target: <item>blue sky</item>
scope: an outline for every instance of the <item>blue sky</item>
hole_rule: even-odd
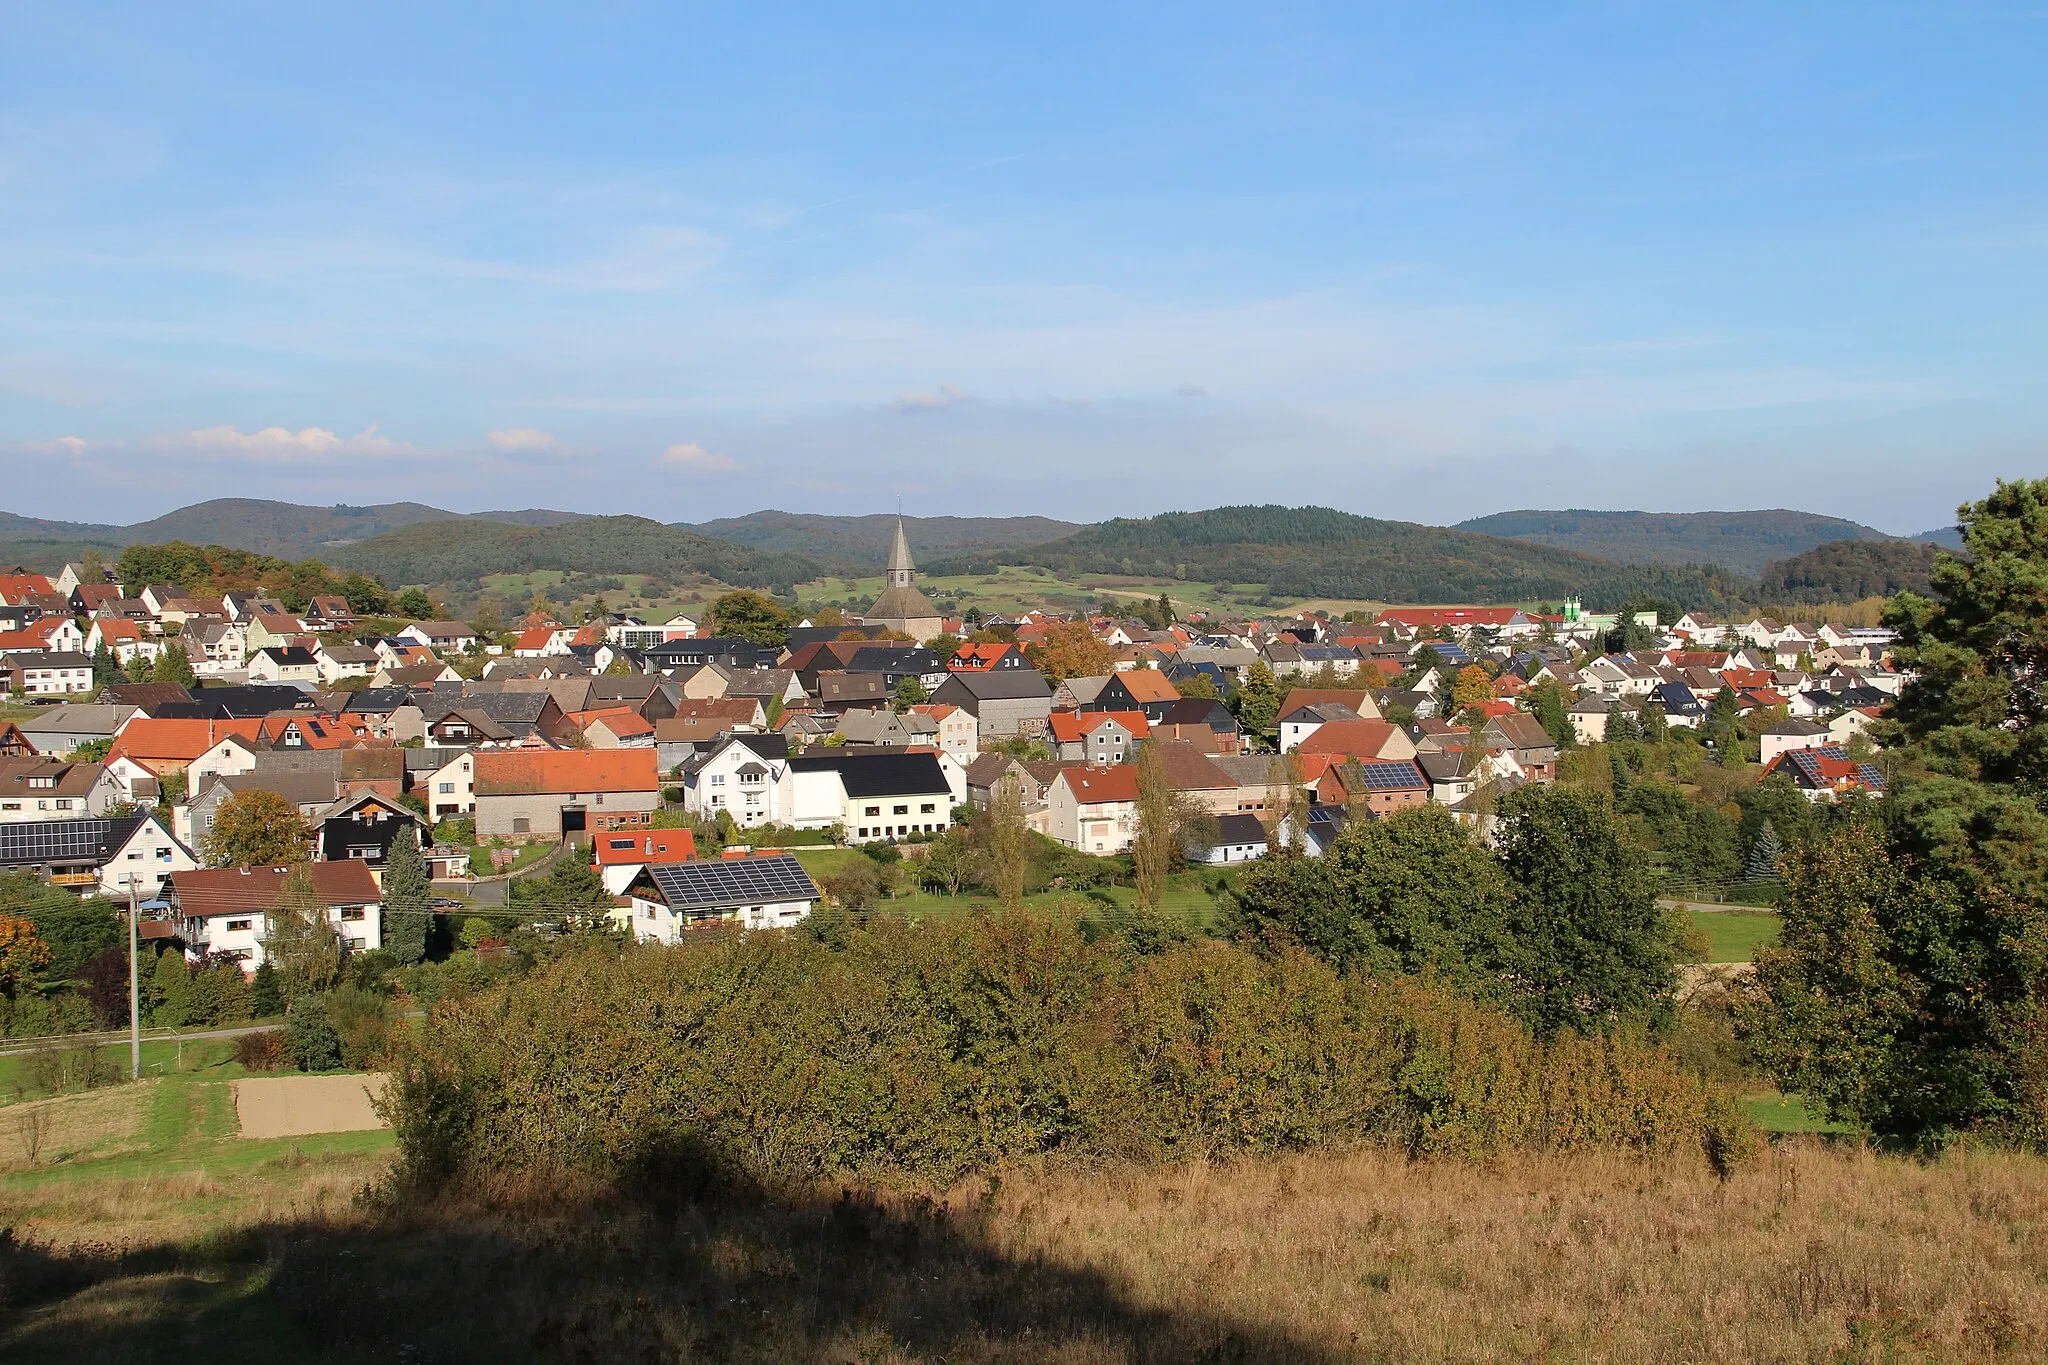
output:
[[[2048,9],[2000,5],[1257,5],[808,6],[32,5],[0,8],[0,509],[124,521],[211,496],[554,507],[693,520],[762,508],[1102,516],[1271,500],[1443,523],[1511,507],[1810,508],[1909,533],[1941,522],[1998,476],[2042,475],[2048,427]]]

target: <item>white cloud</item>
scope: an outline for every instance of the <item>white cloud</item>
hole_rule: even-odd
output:
[[[25,453],[50,456],[66,455],[75,457],[85,452],[89,443],[83,439],[75,436],[67,435],[45,442],[25,443],[17,447]]]
[[[231,424],[188,432],[175,443],[202,454],[243,457],[261,463],[289,463],[340,453],[388,456],[413,453],[413,447],[379,435],[375,424],[353,437],[344,438],[325,428],[307,427],[295,432],[281,426],[266,427],[246,434]]]
[[[951,383],[940,385],[937,392],[907,392],[900,394],[895,401],[896,409],[907,412],[941,409],[973,401],[972,397]]]
[[[696,442],[675,443],[664,451],[661,460],[665,464],[701,472],[723,472],[737,469],[736,461],[725,455],[707,450]]]
[[[550,433],[532,428],[513,428],[489,432],[487,439],[492,448],[502,451],[553,451],[560,448],[560,441]]]

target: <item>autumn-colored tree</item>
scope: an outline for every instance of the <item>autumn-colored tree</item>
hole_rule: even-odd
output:
[[[1195,672],[1176,683],[1176,690],[1182,698],[1201,699],[1218,699],[1220,694],[1211,676],[1204,672]]]
[[[1055,683],[1074,677],[1098,676],[1109,673],[1114,665],[1114,655],[1109,646],[1095,638],[1085,622],[1058,622],[1048,627],[1040,655],[1040,670]]]
[[[1465,667],[1457,673],[1453,689],[1453,709],[1459,712],[1478,707],[1494,699],[1493,680],[1484,668],[1476,663]]]
[[[33,987],[52,958],[51,951],[39,936],[34,922],[24,918],[0,915],[0,990],[10,995],[23,987]]]
[[[202,852],[209,867],[285,866],[307,861],[310,832],[297,807],[280,794],[253,788],[235,795],[222,803],[204,840]]]

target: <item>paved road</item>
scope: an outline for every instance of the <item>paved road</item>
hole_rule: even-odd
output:
[[[1771,907],[1670,898],[1659,898],[1658,903],[1663,908],[1702,912],[1776,913]]]
[[[12,1040],[9,1046],[0,1049],[0,1056],[12,1056],[30,1053],[45,1045],[67,1046],[83,1042],[102,1044],[122,1044],[128,1042],[131,1036],[126,1030],[119,1032],[81,1033],[42,1039],[26,1045],[20,1040]],[[144,1030],[141,1037],[144,1042],[162,1041],[167,1042],[226,1039],[283,1027],[279,1022],[193,1032],[179,1033],[161,1030]]]

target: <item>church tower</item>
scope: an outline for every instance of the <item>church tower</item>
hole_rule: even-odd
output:
[[[903,520],[899,514],[891,551],[885,572],[886,586],[864,617],[867,622],[906,635],[921,644],[943,633],[944,623],[938,608],[914,585],[918,574],[908,544]]]

